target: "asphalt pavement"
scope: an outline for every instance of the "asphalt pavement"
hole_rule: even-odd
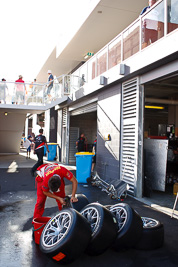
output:
[[[0,266],[9,267],[17,267],[21,266],[34,267],[49,267],[60,266],[60,264],[53,261],[40,251],[39,247],[34,241],[32,237],[32,219],[34,207],[36,200],[36,196],[35,179],[30,174],[30,167],[35,163],[34,159],[27,159],[24,157],[19,164],[13,159],[10,165],[5,163],[9,160],[1,160],[0,173],[0,184],[1,188],[0,195],[0,225],[1,229],[0,248]],[[88,266],[127,266],[131,267],[136,266],[144,266],[149,267],[153,266],[170,267],[178,266],[178,220],[167,215],[133,198],[128,196],[124,201],[137,211],[143,217],[153,218],[162,222],[164,226],[164,244],[161,248],[153,250],[145,251],[133,249],[122,250],[118,252],[110,249],[98,256],[90,256],[84,253],[72,263],[66,266]],[[90,203],[94,202],[98,202],[104,205],[113,205],[119,202],[110,198],[107,194],[100,189],[89,184],[79,184],[77,193],[86,195]],[[58,213],[58,211],[55,200],[48,198],[46,204],[44,215],[52,217]],[[67,180],[66,187],[66,194],[71,194],[71,184]],[[70,169],[75,175],[75,167]]]

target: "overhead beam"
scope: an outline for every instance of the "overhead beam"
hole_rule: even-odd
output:
[[[174,105],[178,105],[178,100],[172,100],[168,99],[170,100],[164,99],[150,98],[145,98],[145,102],[156,103],[163,104]]]

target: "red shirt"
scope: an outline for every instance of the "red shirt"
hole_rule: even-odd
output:
[[[18,83],[23,83],[25,82],[21,79],[19,79],[14,82]]]
[[[19,79],[14,82],[18,83],[16,85],[16,91],[21,92],[25,92],[25,89],[24,84],[20,84],[20,83],[24,83],[25,82],[21,79]]]
[[[71,180],[73,176],[73,175],[70,171],[63,167],[58,165],[57,163],[52,164],[48,163],[50,164],[44,164],[40,166],[37,170],[37,174],[38,174],[37,178],[37,182],[39,180],[38,177],[39,176],[40,176],[40,180],[43,181],[42,186],[42,190],[46,192],[49,192],[48,182],[51,177],[55,174],[59,175],[61,178],[61,185],[59,189],[60,193],[60,194],[65,196],[65,185],[64,178]]]

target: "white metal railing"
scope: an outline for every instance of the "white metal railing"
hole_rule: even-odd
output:
[[[56,78],[52,81],[52,85],[50,88],[49,83],[42,84],[38,83],[26,83],[0,82],[0,104],[14,104],[37,105],[44,105],[64,96],[65,95],[72,95],[73,92],[83,86],[85,82],[89,83],[93,79],[117,65],[122,63],[130,57],[144,49],[151,44],[159,39],[164,37],[174,30],[178,29],[178,0],[159,0],[156,4],[145,13],[138,18],[105,46],[90,59],[74,72],[73,75],[62,75]],[[147,37],[146,25],[150,24],[155,27],[155,32],[148,36]]]
[[[106,71],[117,65],[121,63],[130,57],[144,49],[161,38],[162,38],[178,28],[178,0],[160,0],[152,7],[147,12],[140,16],[132,23],[105,46],[73,73],[81,77],[84,75],[86,82],[90,83],[89,82]],[[149,24],[151,24],[150,28],[155,28],[155,30],[148,34],[147,28]],[[151,34],[151,36],[148,35]]]
[[[45,105],[62,97],[66,95],[70,96],[74,90],[78,89],[83,85],[83,81],[81,77],[76,76],[72,75],[61,75],[60,77],[56,77],[53,81],[48,82],[44,84],[35,82],[31,83],[21,82],[12,82],[0,81],[0,104],[27,105]]]

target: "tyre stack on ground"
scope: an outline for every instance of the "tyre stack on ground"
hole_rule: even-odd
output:
[[[132,207],[125,203],[121,203],[107,207],[113,214],[116,218],[118,223],[118,234],[113,246],[113,248],[117,251],[124,248],[133,248],[141,250],[150,250],[159,248],[163,245],[164,241],[164,228],[162,223],[154,219],[145,217],[141,217]]]
[[[70,263],[80,256],[84,252],[89,255],[94,256],[104,253],[108,248],[112,248],[117,251],[124,249],[134,248],[139,249],[155,249],[162,246],[164,241],[164,229],[161,223],[153,219],[143,217],[142,219],[138,213],[127,204],[121,203],[110,206],[104,206],[98,203],[89,203],[85,195],[79,194],[78,197],[79,201],[75,203],[69,204],[63,209],[47,223],[41,235],[40,242],[40,250],[52,259],[62,264]]]

